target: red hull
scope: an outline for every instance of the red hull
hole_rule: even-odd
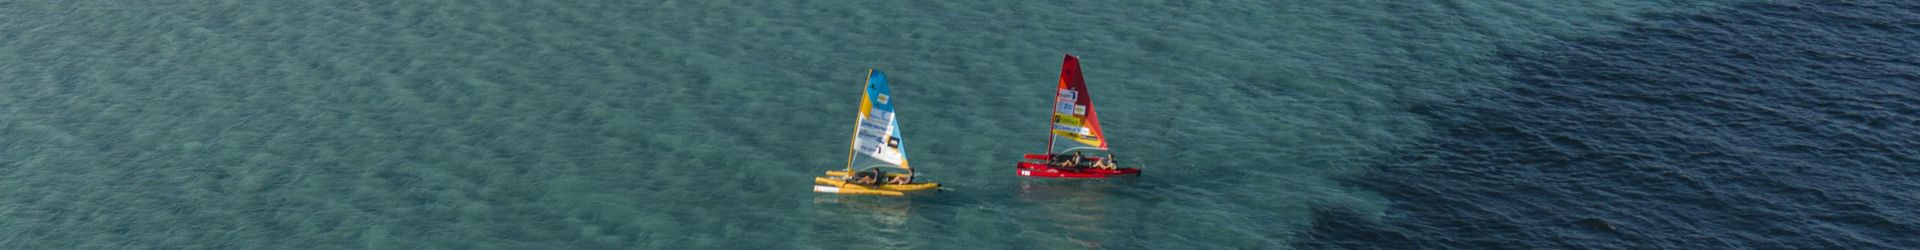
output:
[[[1139,175],[1141,170],[1134,168],[1118,168],[1113,170],[1089,168],[1059,168],[1046,165],[1043,160],[1048,159],[1046,155],[1042,154],[1029,154],[1024,157],[1023,162],[1018,162],[1016,168],[1016,174],[1024,176],[1055,178],[1106,178],[1114,176]],[[1088,156],[1087,160],[1097,160],[1098,158]],[[1041,162],[1030,161],[1032,160],[1041,160]]]

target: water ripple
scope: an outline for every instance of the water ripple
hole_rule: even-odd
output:
[[[1630,249],[1777,248],[1822,249],[1898,248],[1919,245],[1920,221],[1908,207],[1920,207],[1912,191],[1920,187],[1912,160],[1920,143],[1920,71],[1904,70],[1920,61],[1920,44],[1910,38],[1920,35],[1920,5],[1909,1],[1809,1],[1748,4],[1721,11],[1656,16],[1656,21],[1603,38],[1581,39],[1541,46],[1511,48],[1504,53],[1519,85],[1510,89],[1437,107],[1429,118],[1446,121],[1447,131],[1397,164],[1387,164],[1380,175],[1352,181],[1399,201],[1392,210],[1397,216],[1376,221],[1325,208],[1304,246],[1350,248],[1485,248]]]

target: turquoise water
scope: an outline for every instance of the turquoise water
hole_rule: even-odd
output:
[[[22,248],[837,248],[855,243],[862,248],[1284,248],[1296,245],[1319,209],[1346,208],[1369,220],[1394,220],[1391,198],[1341,182],[1368,174],[1441,130],[1413,109],[1510,87],[1515,71],[1501,62],[1500,50],[1612,35],[1655,14],[1705,12],[1729,6],[1695,1],[1514,1],[1425,3],[1393,1],[1061,1],[939,2],[851,1],[778,3],[707,1],[522,3],[514,1],[420,2],[34,1],[0,3],[0,85],[0,195],[0,245]],[[951,190],[913,198],[842,197],[809,193],[810,177],[841,166],[861,81],[869,67],[890,73],[903,129],[915,168]],[[1137,180],[1063,181],[1018,178],[1010,169],[1020,154],[1042,150],[1044,117],[1062,52],[1080,55],[1113,149],[1147,168]]]

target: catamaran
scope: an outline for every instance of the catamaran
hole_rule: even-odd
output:
[[[814,192],[856,195],[872,195],[901,196],[909,192],[938,189],[939,184],[930,182],[915,182],[915,173],[908,163],[885,74],[877,70],[870,69],[865,89],[860,102],[854,131],[845,170],[827,171],[825,176],[815,177]],[[885,173],[882,169],[901,169],[903,173]],[[856,170],[855,166],[863,167]]]
[[[1080,152],[1110,153],[1106,138],[1103,134],[1081,71],[1078,58],[1069,54],[1064,59],[1060,77],[1056,90],[1055,103],[1052,109],[1047,150],[1045,154],[1025,154],[1022,160],[1016,164],[1017,174],[1023,176],[1062,178],[1102,178],[1125,175],[1140,175],[1138,168],[1113,166],[1112,160],[1084,155]],[[1066,143],[1056,143],[1056,138],[1067,138]],[[1056,150],[1058,146],[1067,147],[1062,150]]]

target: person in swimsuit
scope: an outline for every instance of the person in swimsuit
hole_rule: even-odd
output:
[[[1080,151],[1075,151],[1072,156],[1068,165],[1068,166],[1078,168],[1085,164],[1085,158]]]
[[[1059,168],[1078,168],[1081,163],[1082,157],[1081,152],[1076,151],[1071,155],[1066,155],[1064,154],[1056,156],[1056,160],[1052,166]]]
[[[872,185],[878,183],[877,178],[878,173],[877,169],[873,172],[854,172],[853,177],[849,182],[853,184],[864,185]]]
[[[911,181],[911,174],[903,174],[905,175],[894,176],[889,183],[890,184],[898,185],[905,184],[909,184]]]
[[[1114,162],[1112,154],[1107,154],[1105,157],[1095,162],[1093,165],[1094,168],[1104,169],[1111,170],[1117,169],[1116,163]]]

